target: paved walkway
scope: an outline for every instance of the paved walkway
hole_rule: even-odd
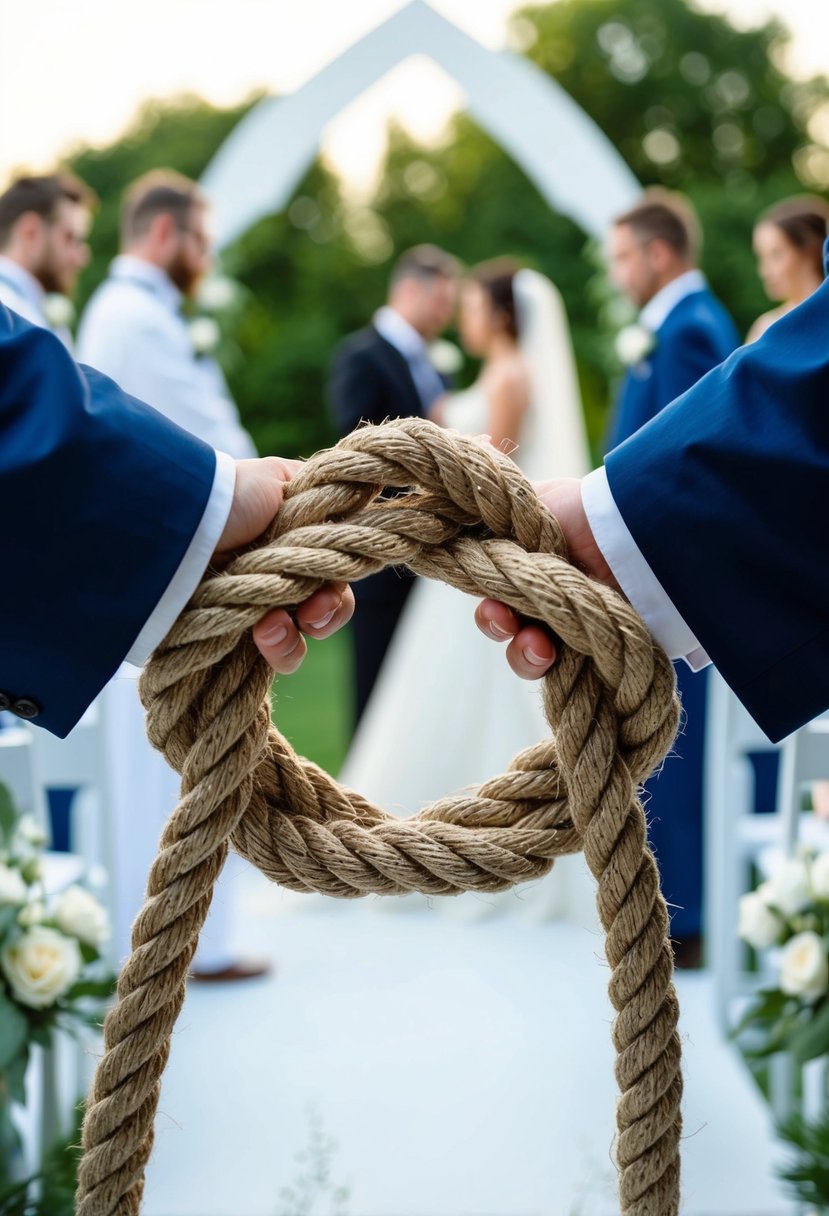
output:
[[[146,1216],[552,1216],[607,1216],[614,1211],[614,1172],[611,1160],[615,1090],[602,940],[596,931],[564,922],[530,923],[507,912],[471,921],[442,916],[417,904],[388,910],[390,901],[343,902],[280,892],[252,873],[239,870],[242,914],[236,931],[248,952],[272,955],[279,971],[269,980],[213,989],[193,986],[178,1025],[164,1086],[145,1206]],[[707,976],[686,972],[679,980],[685,1055],[684,1216],[779,1216],[790,1211],[772,1174],[776,1150],[765,1109],[731,1045],[723,1042],[714,1025]]]

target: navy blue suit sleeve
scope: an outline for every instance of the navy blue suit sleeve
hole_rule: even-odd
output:
[[[740,699],[771,738],[779,739],[829,707],[829,549],[826,520],[829,478],[829,281],[795,310],[775,323],[759,341],[739,350],[607,457],[606,467],[612,494],[634,539],[670,598]]]
[[[0,489],[5,516],[0,542],[4,592],[0,598],[0,688],[10,700],[31,699],[42,708],[35,721],[63,737],[119,666],[174,575],[199,524],[211,492],[215,471],[215,451],[89,368],[79,368],[52,333],[31,326],[0,305]]]

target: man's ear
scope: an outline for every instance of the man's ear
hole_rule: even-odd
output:
[[[162,213],[155,216],[150,223],[149,234],[152,244],[161,249],[165,249],[173,243],[178,233],[178,227],[173,216],[168,213]]]
[[[661,238],[655,237],[649,243],[649,247],[651,266],[658,274],[674,268],[677,260],[677,252],[668,242]]]
[[[16,238],[27,245],[33,244],[41,239],[45,226],[45,222],[42,216],[32,210],[21,214],[14,227],[14,233]]]

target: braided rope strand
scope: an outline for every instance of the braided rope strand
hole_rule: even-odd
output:
[[[133,1216],[139,1211],[161,1081],[194,950],[229,844],[276,883],[350,899],[371,893],[498,891],[548,872],[556,857],[582,850],[597,881],[597,904],[607,943],[620,1101],[617,1109],[620,1203],[624,1216],[675,1216],[679,1204],[680,1056],[668,921],[637,791],[671,746],[678,719],[673,668],[627,603],[568,564],[562,532],[514,464],[498,453],[417,419],[357,431],[333,449],[315,456],[292,483],[268,536],[219,574],[207,576],[149,663],[140,681],[150,739],[182,776],[182,797],[167,826],[148,883],[147,901],[133,928],[133,952],[119,979],[118,999],[105,1024],[105,1050],[89,1096],[76,1212],[81,1216]],[[553,736],[521,752],[504,773],[473,793],[444,798],[403,822],[385,813],[294,752],[270,721],[270,673],[249,638],[250,627],[272,607],[293,608],[327,581],[353,581],[391,565],[401,565],[470,593],[504,600],[523,615],[545,622],[561,638],[560,658],[543,682],[544,706]],[[408,491],[391,499],[377,497],[384,487]]]

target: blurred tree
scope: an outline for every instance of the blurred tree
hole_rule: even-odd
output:
[[[549,275],[561,289],[570,317],[589,426],[597,456],[617,368],[610,335],[621,319],[619,305],[608,288],[597,249],[571,221],[551,211],[509,156],[464,115],[457,115],[438,144],[425,147],[394,126],[377,190],[367,201],[351,198],[319,160],[312,166],[284,214],[263,219],[224,254],[223,268],[247,286],[246,304],[234,336],[236,355],[226,369],[245,422],[262,451],[306,455],[334,439],[323,401],[331,350],[345,334],[365,323],[384,296],[390,261],[401,249],[424,240],[435,241],[470,263],[510,252]],[[781,68],[787,33],[774,21],[752,31],[737,30],[724,17],[701,13],[683,0],[561,0],[520,10],[509,23],[510,43],[557,79],[618,147],[643,184],[658,182],[687,192],[697,205],[705,229],[704,270],[743,331],[767,305],[756,275],[750,244],[752,223],[763,206],[787,194],[829,186],[829,151],[818,138],[829,111],[829,87],[823,78],[796,84]],[[193,97],[145,106],[128,132],[110,148],[78,150],[69,160],[103,199],[94,232],[95,256],[83,280],[84,297],[99,282],[117,247],[117,214],[123,187],[150,168],[167,164],[196,178],[255,97],[232,110],[219,111]]]

